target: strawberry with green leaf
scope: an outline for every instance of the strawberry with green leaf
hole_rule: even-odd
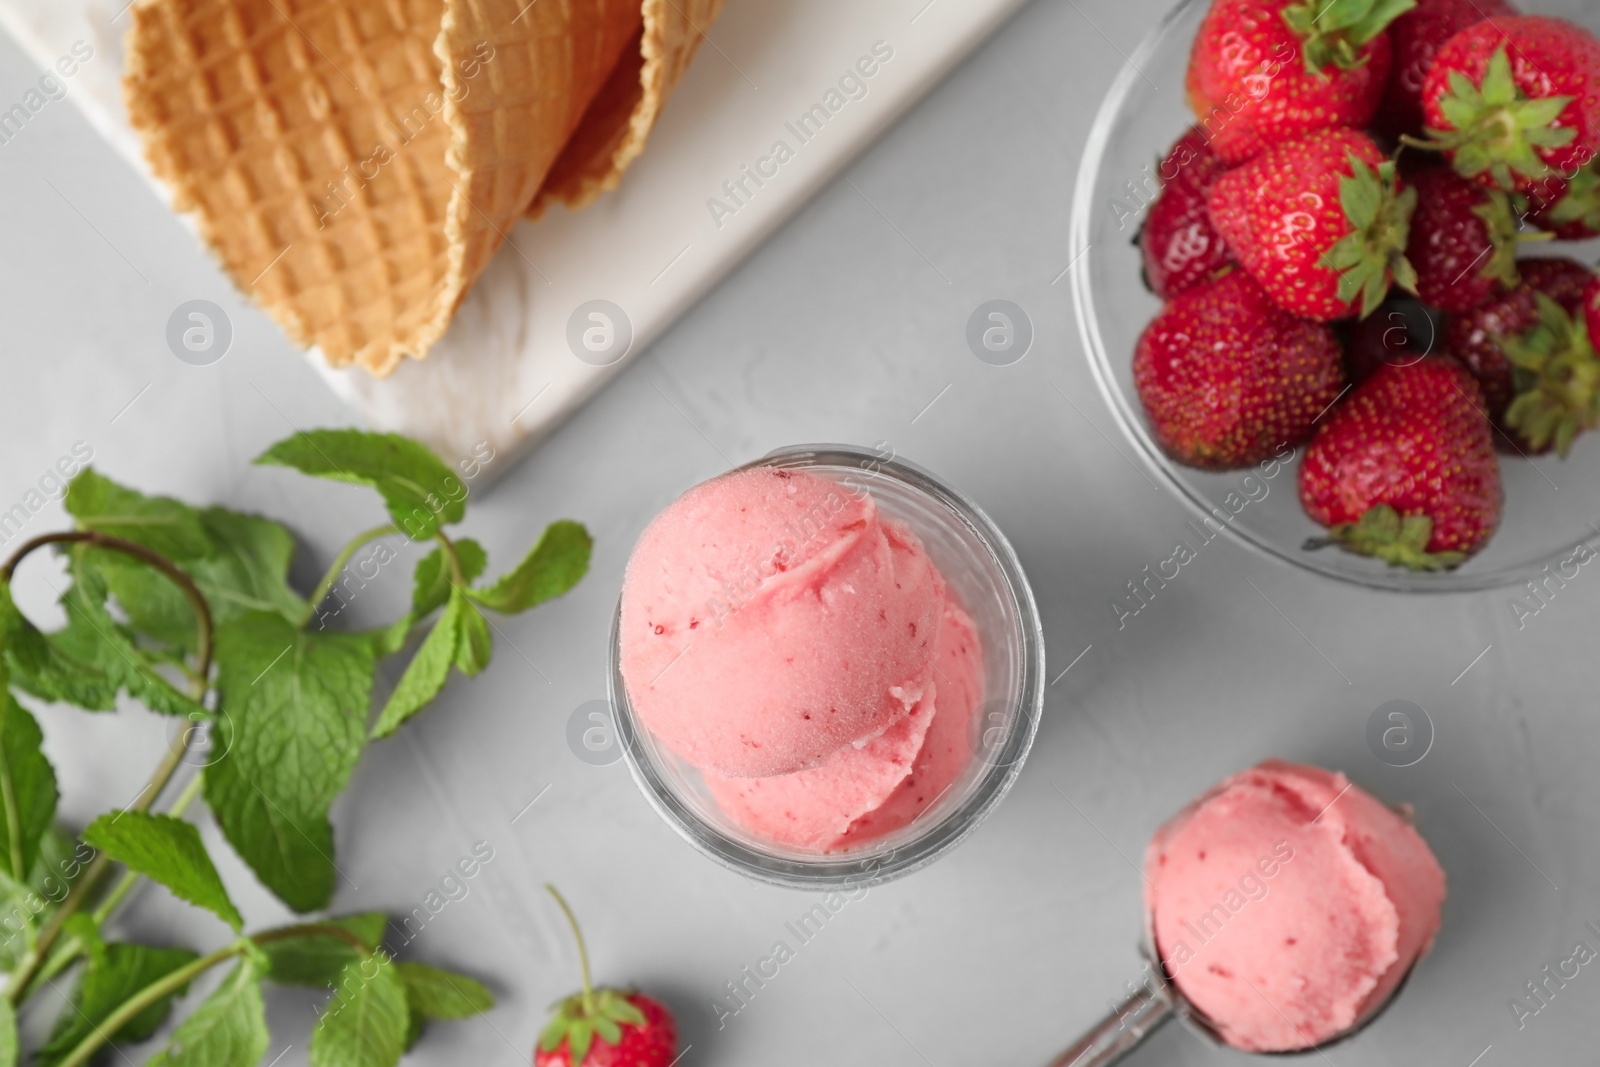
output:
[[[1324,420],[1307,449],[1299,475],[1300,500],[1308,516],[1327,529],[1327,536],[1307,543],[1309,549],[1332,544],[1414,570],[1442,570],[1457,566],[1487,543],[1499,523],[1503,502],[1500,474],[1481,393],[1471,374],[1451,359],[1432,355],[1410,366],[1383,365]]]
[[[1529,208],[1527,218],[1536,226],[1562,240],[1587,240],[1600,236],[1600,158],[1568,176],[1552,175],[1528,193]]]
[[[1417,294],[1424,302],[1445,312],[1460,313],[1476,308],[1519,284],[1516,249],[1522,240],[1549,236],[1536,230],[1521,231],[1511,201],[1511,195],[1501,190],[1487,189],[1456,174],[1449,167],[1433,166],[1409,177],[1419,196],[1406,254],[1417,273]]]
[[[1401,182],[1395,166],[1368,136],[1356,130],[1340,128],[1321,131],[1282,145],[1221,176],[1208,198],[1212,222],[1238,259],[1283,309],[1301,317],[1325,321],[1370,314],[1384,301],[1393,284],[1415,293],[1418,277],[1405,255],[1418,193]]]
[[[1565,451],[1578,432],[1595,426],[1596,362],[1590,331],[1583,321],[1583,294],[1594,283],[1595,273],[1573,259],[1552,257],[1524,259],[1521,264],[1522,283],[1502,296],[1448,321],[1442,346],[1472,373],[1484,391],[1487,413],[1500,432],[1497,442],[1513,453],[1536,454],[1555,449]]]
[[[1373,118],[1388,79],[1392,48],[1385,30],[1396,17],[1417,5],[1415,0],[1215,0],[1193,42],[1186,89],[1191,107],[1220,157],[1236,165],[1283,141],[1333,126],[1364,126]]]
[[[1600,40],[1572,23],[1542,15],[1489,18],[1458,33],[1439,50],[1422,90],[1428,137],[1418,144],[1444,151],[1460,175],[1507,191],[1528,191],[1550,176],[1572,175],[1593,160],[1600,149]]]
[[[1375,125],[1387,136],[1421,135],[1424,124],[1422,90],[1438,51],[1457,33],[1487,18],[1518,15],[1517,9],[1506,0],[1419,0],[1416,7],[1395,19],[1388,31],[1394,55],[1386,90],[1376,116]]]
[[[560,893],[547,883],[546,887],[564,912],[577,943],[583,978],[583,990],[559,1002],[555,1013],[542,1032],[533,1061],[535,1067],[671,1067],[677,1048],[676,1024],[668,1009],[657,1001],[638,992],[592,987],[585,943],[574,914]]]

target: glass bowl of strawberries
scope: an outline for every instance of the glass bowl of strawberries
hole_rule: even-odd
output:
[[[1524,585],[1511,604],[1520,626],[1600,552],[1600,208],[1600,8],[1590,0],[1529,0],[1531,11],[1504,0],[1184,0],[1144,41],[1112,85],[1091,131],[1075,193],[1071,238],[1073,294],[1092,370],[1113,414],[1145,464],[1193,511],[1169,563],[1178,568],[1214,537],[1225,533],[1293,566],[1369,587],[1405,591],[1458,591]]]

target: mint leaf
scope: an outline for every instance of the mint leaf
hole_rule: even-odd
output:
[[[196,953],[183,949],[156,948],[130,943],[112,943],[92,947],[86,968],[67,1006],[61,1012],[45,1046],[36,1054],[35,1067],[55,1067],[85,1038],[98,1030],[111,1014],[127,1000],[152,983],[197,959]],[[184,987],[148,1006],[109,1038],[139,1041],[151,1035],[167,1017],[173,999],[182,992]]]
[[[171,498],[147,496],[121,486],[88,467],[72,479],[65,498],[65,509],[77,519],[80,527],[123,538],[145,546],[175,562],[210,555],[213,546],[195,508]]]
[[[382,952],[367,958],[355,960],[344,966],[338,981],[338,991],[312,1033],[310,1049],[310,1067],[395,1067],[403,1053],[410,1026],[405,987],[393,962]]]
[[[453,578],[442,546],[432,551],[419,562],[414,573],[413,616],[419,620],[446,603],[450,594]],[[453,542],[463,579],[468,584],[480,577],[487,565],[487,553],[477,541],[465,538]]]
[[[380,493],[395,524],[413,539],[431,538],[442,525],[460,522],[465,512],[466,489],[460,479],[425,445],[400,435],[348,430],[305,431],[277,443],[256,459],[257,463],[287,466],[309,475],[373,487]]]
[[[452,1020],[468,1018],[490,1010],[494,1005],[493,996],[485,986],[470,977],[418,963],[406,962],[398,964],[410,1007],[427,1018]]]
[[[491,659],[493,643],[488,622],[480,610],[463,596],[457,596],[452,600],[459,600],[459,636],[455,659],[456,666],[465,675],[474,676],[486,668]]]
[[[146,1067],[257,1067],[268,1049],[270,1040],[260,986],[260,964],[252,958],[244,958],[203,1003],[176,1028],[166,1048],[147,1063]]]
[[[211,547],[204,556],[173,561],[194,580],[210,607],[215,625],[226,622],[252,611],[276,612],[295,622],[305,614],[305,604],[288,583],[288,572],[294,549],[294,538],[282,525],[260,517],[215,507],[195,512]],[[194,651],[196,623],[189,601],[170,579],[147,564],[107,549],[90,549],[90,557],[135,629],[181,650]]]
[[[0,968],[8,972],[14,969],[34,943],[38,926],[45,909],[35,912],[35,907],[46,902],[26,886],[0,872]],[[4,1059],[0,1057],[0,1067],[4,1065]]]
[[[0,595],[0,640],[4,641],[17,686],[44,700],[69,702],[87,710],[114,710],[116,694],[122,690],[159,713],[200,718],[208,716],[206,710],[170,683],[118,622],[105,609],[107,590],[104,578],[90,563],[81,546],[70,553],[70,567],[74,582],[60,599],[68,621],[65,628],[45,636],[18,612],[7,591]]]
[[[41,750],[42,734],[33,716],[18,704],[7,688],[0,688],[0,854],[4,867],[18,883],[25,880],[38,855],[40,840],[50,828],[58,798],[57,785],[53,769]]]
[[[212,911],[237,931],[242,928],[243,920],[230,898],[197,830],[193,825],[177,818],[134,810],[99,816],[84,832],[84,841],[102,851],[113,860],[165,886],[181,899]]]
[[[591,555],[593,541],[586,529],[576,522],[562,520],[551,524],[545,531],[536,545],[517,567],[484,589],[470,590],[468,594],[484,606],[501,613],[512,614],[524,611],[545,601],[560,596],[575,586],[587,571]]]
[[[400,678],[372,731],[375,738],[387,737],[408,719],[432,700],[443,687],[456,656],[465,599],[459,595],[454,595]]]
[[[230,843],[268,888],[298,912],[324,907],[334,888],[333,837],[328,817],[329,806],[348,781],[364,743],[375,661],[369,641],[357,635],[303,632],[277,614],[248,614],[217,630],[218,744],[225,755],[205,769],[205,796]]]
[[[304,926],[304,934],[291,937],[275,937],[259,946],[270,964],[265,977],[278,984],[326,988],[334,985],[345,965],[364,956],[345,940],[316,932],[317,926],[336,926],[349,932],[374,951],[380,947],[387,929],[387,916],[379,911],[323,920]]]

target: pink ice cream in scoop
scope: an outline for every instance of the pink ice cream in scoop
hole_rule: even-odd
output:
[[[928,691],[912,711],[879,736],[860,746],[844,746],[818,767],[780,776],[760,778],[706,778],[712,795],[733,820],[759,836],[804,849],[831,851],[887,834],[910,823],[944,794],[972,761],[972,718],[983,691],[983,653],[972,619],[950,594],[939,630],[936,671]]]
[[[881,518],[872,497],[806,471],[761,467],[729,473],[693,488],[662,512],[645,530],[628,564],[621,601],[620,666],[631,702],[644,726],[671,751],[707,773],[748,778],[784,774],[819,766],[841,748],[865,744],[905,719],[930,688],[935,643],[945,600],[945,583],[916,537],[905,527]]]
[[[1380,1009],[1435,937],[1445,892],[1445,875],[1424,840],[1406,820],[1337,773],[1274,760],[1234,775],[1202,796],[1157,832],[1146,853],[1147,910],[1156,948],[1175,985],[1233,1047],[1249,1051],[1288,1051],[1312,1047],[1342,1034]]]

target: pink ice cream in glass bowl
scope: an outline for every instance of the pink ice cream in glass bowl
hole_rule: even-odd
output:
[[[693,487],[662,511],[642,533],[628,564],[612,637],[611,695],[623,749],[635,779],[659,814],[702,852],[727,866],[778,885],[812,889],[876,884],[918,869],[955,846],[997,805],[1019,772],[1043,711],[1042,625],[1025,575],[1004,536],[977,506],[921,469],[887,454],[840,444],[789,447]]]

